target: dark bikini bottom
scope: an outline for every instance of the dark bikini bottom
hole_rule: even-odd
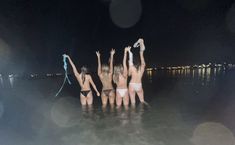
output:
[[[89,95],[90,90],[83,90],[85,91],[80,91],[80,92],[83,96],[87,97],[88,93]]]
[[[101,91],[106,95],[104,96],[109,96],[109,94],[113,91],[115,90],[113,89],[106,89]]]

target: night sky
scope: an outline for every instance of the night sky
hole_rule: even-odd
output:
[[[115,55],[115,63],[120,63],[123,55],[123,48],[128,45],[132,45],[139,37],[144,37],[147,50],[145,53],[147,65],[174,65],[216,62],[230,62],[235,63],[235,2],[233,5],[233,0],[173,0],[169,1],[163,0],[69,0],[4,0],[0,6],[0,71],[12,73],[37,72],[55,72],[62,71],[62,54],[67,53],[74,59],[75,63],[78,67],[85,65],[92,68],[96,67],[96,58],[95,51],[100,49],[102,56],[102,61],[107,62],[110,49],[114,48],[118,51]]]

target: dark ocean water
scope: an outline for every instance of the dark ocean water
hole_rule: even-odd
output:
[[[59,97],[54,97],[63,81],[63,77],[58,77],[39,79],[27,79],[15,78],[10,81],[5,79],[1,84],[0,95],[0,145],[100,145],[235,145],[234,139],[235,127],[235,70],[226,71],[221,69],[207,69],[184,70],[164,71],[147,71],[143,79],[143,84],[146,101],[151,105],[149,107],[138,104],[134,107],[116,109],[109,106],[106,108],[102,108],[101,101],[99,97],[94,96],[94,105],[91,107],[81,107],[79,99],[79,87],[73,76],[70,76],[73,85],[66,84]],[[97,77],[93,76],[99,90],[101,89],[100,82]]]

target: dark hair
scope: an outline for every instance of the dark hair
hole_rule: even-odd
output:
[[[84,66],[81,67],[82,83],[84,84],[85,80],[85,76],[88,72],[88,68]]]
[[[134,66],[137,70],[138,71],[139,71],[141,64],[139,59],[134,59]]]

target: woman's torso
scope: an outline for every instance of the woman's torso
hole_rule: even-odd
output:
[[[101,82],[103,87],[102,86],[102,90],[109,89],[113,89],[112,80],[112,75],[110,74],[102,74],[100,77]]]
[[[77,80],[79,83],[82,91],[85,90],[90,90],[90,84],[89,75],[85,74],[84,77],[86,79],[83,80],[82,76],[83,78],[82,74],[80,74],[76,77],[77,79]]]
[[[127,88],[127,77],[124,77],[121,73],[118,77],[118,81],[117,84],[116,82],[117,88],[121,89],[122,88]]]
[[[141,83],[142,82],[142,78],[143,74],[140,70],[138,71],[135,69],[134,69],[131,74],[131,78],[130,83]]]

